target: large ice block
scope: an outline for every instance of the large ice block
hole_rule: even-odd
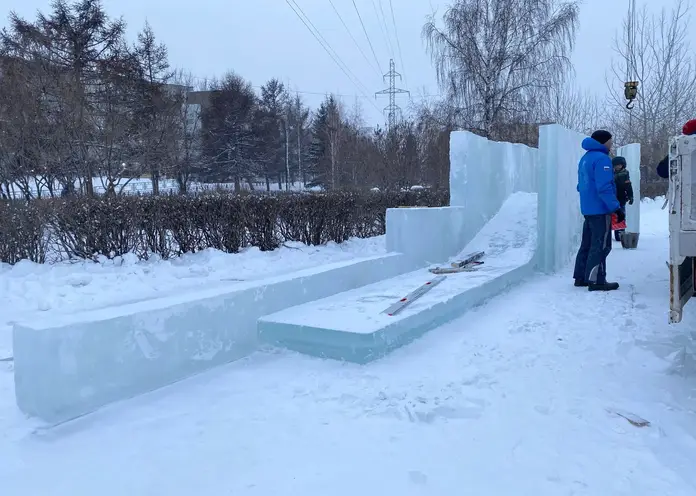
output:
[[[471,232],[467,220],[468,210],[463,207],[443,207],[437,208],[415,207],[413,208],[398,208],[388,209],[386,215],[386,244],[387,250],[402,253],[417,266],[445,260],[459,252],[461,248],[472,239],[476,232]]]
[[[523,280],[533,273],[533,261],[537,238],[537,198],[535,193],[516,193],[507,200],[500,211],[463,250],[459,258],[470,252],[485,251],[484,264],[475,271],[453,274],[393,317],[382,312],[393,303],[435,277],[425,269],[416,271],[320,300],[294,307],[260,318],[258,327],[261,341],[315,356],[364,363],[377,359],[420,336],[425,332],[463,314],[472,307],[483,303],[506,288]]]
[[[583,218],[580,209],[577,187],[577,171],[579,161],[584,152],[581,146],[584,135],[555,124],[541,126],[539,143],[540,157],[539,208],[538,218],[539,222],[539,240],[537,265],[540,270],[549,273],[555,272],[565,267],[577,251],[582,230]]]
[[[117,307],[63,316],[53,315],[44,319],[16,325],[14,331],[15,390],[18,407],[25,413],[52,422],[70,419],[94,410],[100,406],[158,388],[214,366],[243,357],[257,348],[257,320],[260,316],[401,274],[413,268],[400,253],[336,263],[264,280],[237,284]]]
[[[450,137],[450,205],[454,207],[465,207],[471,212],[467,221],[474,233],[498,211],[504,202],[511,194],[519,191],[538,192],[538,150],[525,145],[491,141],[467,131],[454,131]]]
[[[439,262],[459,252],[493,216],[514,192],[537,192],[538,176],[538,150],[524,145],[490,141],[467,131],[456,131],[450,135],[450,208],[400,208],[387,210],[387,250],[403,253],[415,262],[425,264]]]
[[[640,144],[629,144],[617,149],[617,155],[625,158],[627,162],[627,169],[629,172],[635,200],[633,205],[626,205],[626,232],[631,233],[640,233],[640,206],[641,202],[640,179],[640,159],[641,149]]]

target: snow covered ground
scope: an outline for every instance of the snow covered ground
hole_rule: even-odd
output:
[[[692,391],[696,383],[695,346],[690,337],[696,323],[696,304],[687,305],[683,325],[667,326],[667,216],[659,201],[646,203],[642,213],[642,234],[638,251],[625,251],[614,245],[607,272],[622,284],[621,291],[599,295],[572,286],[571,271],[554,276],[539,276],[378,362],[362,366],[313,359],[287,352],[266,351],[142,397],[113,406],[53,431],[33,431],[34,423],[21,417],[12,406],[10,365],[0,363],[0,494],[11,496],[113,496],[312,495],[353,496],[414,495],[447,496],[458,494],[509,496],[610,495],[696,495],[696,414]],[[610,410],[619,409],[646,418],[652,425],[639,429]]]
[[[91,262],[48,264],[37,264],[26,261],[13,266],[0,264],[0,359],[11,354],[11,322],[29,318],[38,312],[51,312],[70,313],[82,310],[88,310],[159,297],[204,287],[209,288],[219,285],[232,285],[241,280],[254,280],[324,264],[385,253],[384,236],[366,239],[353,239],[341,244],[330,243],[326,246],[307,246],[300,243],[287,243],[279,249],[271,252],[262,252],[255,248],[249,248],[239,254],[228,254],[215,250],[209,250],[167,261],[138,262],[134,256],[98,264]]]

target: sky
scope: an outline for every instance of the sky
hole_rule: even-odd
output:
[[[381,75],[387,72],[391,57],[403,79],[397,81],[397,87],[410,91],[414,101],[439,95],[435,71],[421,36],[421,30],[428,16],[434,13],[440,18],[452,0],[393,0],[394,22],[391,15],[390,0],[354,0],[375,54],[373,55],[352,0],[288,0],[298,5],[347,69],[347,76],[297,16],[286,0],[104,0],[103,4],[110,15],[123,17],[128,25],[128,35],[133,41],[147,19],[158,38],[167,45],[171,65],[189,72],[201,80],[233,71],[245,77],[258,87],[273,77],[280,79],[294,92],[300,92],[310,106],[317,107],[327,93],[339,94],[349,108],[359,102],[365,116],[366,125],[384,124],[383,108],[389,103],[386,96],[375,97],[374,93],[388,87]],[[611,67],[614,40],[628,9],[629,0],[584,0],[581,5],[579,26],[573,58],[577,84],[582,88],[604,94],[607,90],[606,75]],[[12,10],[26,18],[34,18],[36,10],[49,11],[50,0],[3,0],[0,25],[6,24],[6,12]],[[653,0],[649,3],[651,11],[672,6],[675,0]],[[408,108],[409,95],[397,96],[397,105]]]

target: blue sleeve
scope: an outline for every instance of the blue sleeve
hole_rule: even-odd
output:
[[[594,164],[595,181],[598,195],[607,208],[609,212],[614,212],[621,207],[617,198],[612,162],[609,156],[601,156]]]

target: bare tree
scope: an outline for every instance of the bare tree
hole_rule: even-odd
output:
[[[436,67],[439,85],[446,91],[448,100],[472,117],[472,122],[462,123],[468,127],[478,128],[483,136],[496,138],[496,128],[510,116],[521,113],[525,107],[529,90],[550,90],[565,77],[570,66],[568,56],[573,46],[578,20],[578,6],[575,1],[560,3],[555,0],[456,0],[443,16],[444,27],[440,28],[433,17],[423,27],[423,36]]]
[[[42,141],[43,133],[48,133],[49,128],[45,113],[41,103],[41,92],[34,83],[32,72],[39,69],[25,64],[20,61],[7,58],[1,60],[0,69],[2,73],[0,80],[0,183],[4,183],[5,196],[15,197],[14,187],[18,188],[22,196],[27,199],[42,195],[48,174],[46,156]]]
[[[98,65],[96,84],[91,91],[94,99],[89,112],[86,116],[86,121],[92,131],[91,151],[98,164],[102,185],[108,194],[120,193],[133,178],[139,176],[142,170],[137,145],[133,138],[138,128],[138,116],[142,102],[140,97],[138,73],[135,61],[128,56],[114,58]]]
[[[578,87],[572,80],[567,83],[557,87],[539,103],[541,122],[552,122],[557,123],[565,127],[588,135],[597,129],[609,127],[611,120],[611,112],[608,111],[605,98],[593,92]]]
[[[97,169],[93,147],[93,130],[89,128],[88,116],[95,102],[99,63],[111,60],[122,52],[125,24],[122,20],[110,21],[98,0],[80,0],[71,5],[65,0],[53,0],[50,15],[38,14],[35,22],[28,22],[14,14],[10,14],[10,28],[2,32],[1,41],[5,55],[35,64],[40,63],[52,76],[43,89],[44,97],[61,123],[62,131],[66,136],[65,146],[70,147],[70,164],[79,168],[89,194],[93,192],[92,179]]]
[[[189,93],[195,86],[193,76],[182,71],[178,71],[173,79],[174,91],[173,98],[177,103],[174,127],[174,133],[168,147],[170,160],[170,165],[167,170],[176,180],[180,194],[187,194],[189,190],[189,183],[192,175],[199,171],[202,165],[202,130],[201,107],[199,103],[193,103],[189,101]]]
[[[684,122],[693,117],[694,105],[696,98],[696,67],[694,63],[694,54],[689,44],[689,5],[683,0],[677,0],[671,10],[662,9],[659,15],[649,13],[646,7],[637,13],[634,24],[628,17],[624,20],[622,33],[615,41],[615,49],[619,56],[612,65],[612,77],[609,81],[615,120],[615,128],[625,141],[640,141],[644,163],[655,163],[665,154],[668,136],[679,133]],[[635,78],[639,83],[639,96],[632,111],[625,109],[626,102],[623,95],[623,82]]]

